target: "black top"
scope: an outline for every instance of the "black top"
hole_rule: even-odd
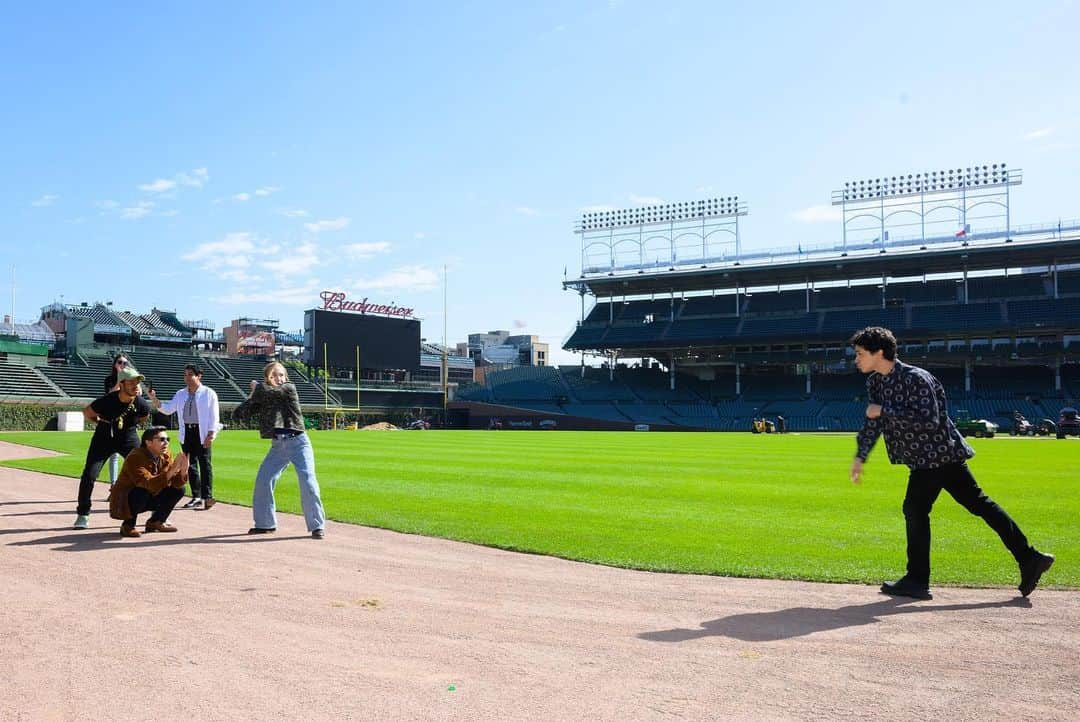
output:
[[[118,374],[114,371],[105,378],[104,385],[104,391],[106,394],[110,393],[113,388],[117,386],[118,382]]]
[[[120,401],[120,391],[113,391],[97,399],[90,404],[90,408],[103,419],[98,422],[95,434],[117,438],[125,436],[137,438],[137,423],[147,418],[150,412],[150,406],[144,397],[137,397],[129,403],[125,404]]]
[[[264,382],[257,385],[254,391],[233,413],[243,418],[258,414],[260,421],[260,437],[273,439],[276,433],[294,431],[298,434],[304,432],[305,426],[296,388],[293,383],[288,382],[276,387]]]
[[[892,463],[906,465],[914,469],[934,468],[949,464],[962,462],[973,456],[975,452],[966,442],[948,416],[946,396],[942,384],[931,374],[924,369],[897,361],[890,374],[871,373],[867,380],[867,394],[870,403],[881,404],[881,415],[876,419],[865,418],[863,430],[857,436],[857,458],[865,461],[879,436],[884,434],[889,458]]]

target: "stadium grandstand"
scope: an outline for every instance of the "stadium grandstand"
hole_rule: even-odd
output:
[[[1077,403],[1080,387],[1080,221],[1013,228],[1008,213],[1008,187],[1019,184],[1020,172],[995,165],[937,173],[846,184],[833,201],[844,208],[842,243],[810,248],[801,246],[743,253],[737,219],[748,212],[745,202],[730,198],[583,215],[575,230],[582,235],[582,274],[562,286],[581,295],[582,314],[563,347],[582,354],[581,366],[490,373],[482,385],[461,390],[459,399],[664,428],[748,430],[753,419],[784,416],[788,430],[850,431],[861,427],[866,404],[864,376],[855,372],[846,339],[868,324],[890,327],[901,342],[899,357],[932,370],[947,387],[951,413],[983,417],[1009,429],[1014,410],[1032,419],[1056,419],[1060,408]],[[899,237],[888,224],[899,213],[915,214],[916,237]],[[585,366],[586,355],[604,360],[601,367]]]

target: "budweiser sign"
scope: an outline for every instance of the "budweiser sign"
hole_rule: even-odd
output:
[[[322,310],[335,311],[355,312],[363,314],[377,314],[398,317],[412,317],[414,309],[397,306],[393,303],[387,304],[370,303],[367,297],[360,301],[353,301],[347,300],[345,292],[323,291],[320,295],[324,305]]]

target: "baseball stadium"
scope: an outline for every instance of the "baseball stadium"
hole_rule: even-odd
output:
[[[475,358],[427,340],[411,309],[326,292],[311,301],[301,334],[283,331],[275,318],[243,317],[222,328],[163,309],[120,311],[107,302],[50,304],[33,325],[6,321],[2,341],[0,526],[6,619],[3,668],[25,681],[0,704],[4,719],[116,717],[150,695],[104,701],[76,679],[122,678],[129,662],[160,664],[158,675],[185,690],[153,718],[235,719],[243,709],[265,718],[553,719],[926,717],[1066,719],[1076,714],[1080,567],[1077,403],[1080,398],[1080,221],[1018,226],[1008,208],[1024,174],[1001,163],[847,181],[831,198],[843,215],[836,244],[745,250],[740,222],[750,211],[747,200],[731,196],[583,214],[573,225],[581,243],[581,271],[561,287],[580,296],[580,317],[568,320],[564,348],[581,355],[581,365],[513,365],[479,372]],[[859,487],[846,481],[868,405],[866,377],[854,368],[853,332],[873,325],[894,331],[899,359],[929,370],[945,387],[949,414],[976,453],[972,465],[985,488],[1056,561],[1032,596],[1016,594],[1019,571],[985,526],[958,505],[941,504],[935,515],[933,601],[878,595],[876,586],[902,569],[905,531],[898,505],[906,471],[875,450]],[[218,396],[224,429],[214,444],[214,512],[173,514],[179,534],[122,539],[108,513],[109,479],[99,478],[88,528],[71,529],[74,491],[90,438],[81,411],[98,397],[115,355],[124,354],[162,400],[181,392],[191,364]],[[266,443],[236,410],[275,359],[286,364],[318,459],[318,480],[328,519],[325,545],[307,541],[294,471],[287,472],[276,496],[281,529],[266,538],[246,536],[255,474]],[[154,413],[146,423],[177,431],[178,417]],[[115,640],[115,625],[133,621],[140,632]],[[22,597],[43,598],[41,610],[19,605]]]

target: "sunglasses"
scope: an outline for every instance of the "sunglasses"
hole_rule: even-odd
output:
[[[126,366],[131,364],[128,360],[117,360],[114,365]]]

